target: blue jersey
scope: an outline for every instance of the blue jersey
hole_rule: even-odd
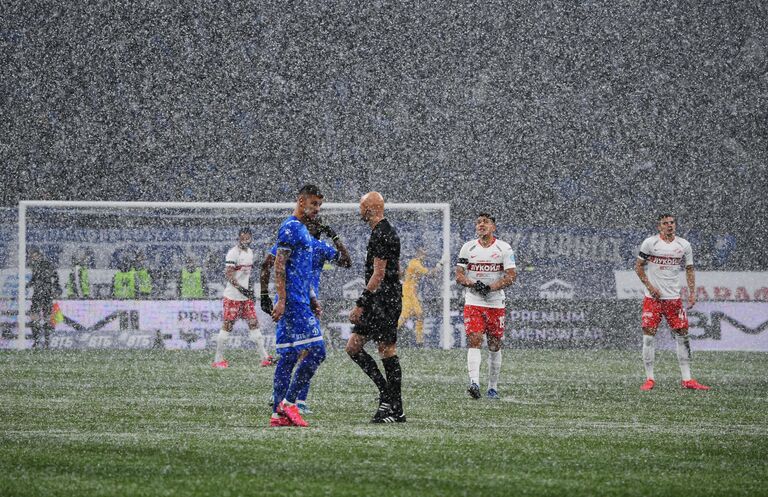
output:
[[[289,350],[299,350],[309,347],[323,347],[324,343],[319,323],[310,308],[310,290],[312,282],[312,275],[314,238],[310,235],[305,225],[298,220],[295,216],[291,216],[282,223],[278,231],[277,243],[271,252],[276,255],[278,250],[284,249],[291,250],[286,265],[286,295],[285,312],[276,325],[276,347],[278,351]]]
[[[337,250],[332,246],[326,242],[313,238],[313,251],[312,274],[312,288],[314,289],[315,295],[319,297],[319,290],[321,273],[326,262],[329,261],[335,260],[337,256]]]
[[[320,280],[323,268],[326,262],[335,260],[337,258],[338,252],[336,248],[326,242],[313,237],[313,253],[312,272],[311,287],[314,289],[315,295],[319,297],[319,292]],[[270,253],[273,257],[277,255],[277,243],[271,248]]]
[[[286,303],[310,304],[310,290],[312,282],[313,240],[306,227],[297,217],[291,216],[284,221],[278,229],[277,244],[277,250],[286,249],[291,252],[286,264]]]

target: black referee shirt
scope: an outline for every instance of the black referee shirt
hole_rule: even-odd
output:
[[[400,296],[403,292],[399,278],[400,240],[396,231],[385,217],[373,228],[367,248],[367,253],[365,277],[366,285],[374,273],[374,258],[383,259],[387,261],[385,275],[380,287],[375,293],[379,294]]]

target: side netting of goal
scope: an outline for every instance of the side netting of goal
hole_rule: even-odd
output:
[[[9,208],[0,208],[0,349],[14,348],[16,343],[17,317],[17,295],[18,283],[17,278],[18,258],[18,241],[17,237],[18,227],[17,209]]]
[[[253,235],[254,266],[251,279],[255,292],[257,314],[268,345],[274,346],[274,322],[259,308],[259,267],[275,241],[279,224],[293,212],[294,203],[189,203],[161,202],[21,201],[18,208],[17,261],[19,308],[26,309],[13,336],[6,332],[0,347],[99,348],[136,348],[209,349],[215,347],[215,337],[222,325],[225,255],[236,244],[240,228],[249,227]],[[419,280],[417,289],[422,315],[409,315],[400,328],[400,345],[451,348],[459,333],[450,309],[451,263],[437,264],[450,261],[450,212],[447,204],[390,204],[386,215],[401,237],[401,267],[404,275],[409,262],[423,250],[422,263],[427,269],[438,268]],[[327,263],[321,275],[320,297],[323,307],[322,326],[330,346],[341,347],[352,329],[347,317],[364,286],[364,268],[370,228],[360,220],[358,204],[325,203],[320,211],[324,223],[334,228],[350,251],[353,267],[346,269]],[[49,262],[59,281],[50,307],[34,295],[41,287],[29,284],[33,268],[41,258]],[[244,320],[236,321],[231,347],[252,348]],[[270,277],[269,295],[275,297],[274,276]]]

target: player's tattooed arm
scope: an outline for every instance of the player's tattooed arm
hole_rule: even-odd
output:
[[[487,286],[489,286],[490,291],[497,291],[501,289],[505,288],[511,285],[515,282],[516,278],[516,272],[515,268],[509,268],[504,271],[503,277],[496,281]]]
[[[240,293],[249,298],[253,298],[253,293],[249,290],[241,286],[237,280],[235,274],[236,274],[236,270],[235,266],[227,265],[225,271],[225,279],[237,289]]]
[[[268,314],[271,314],[273,310],[272,302],[269,296],[268,288],[271,274],[271,270],[274,264],[275,257],[270,253],[268,253],[261,264],[260,273],[260,306],[263,311]]]
[[[645,266],[647,265],[647,261],[642,258],[638,258],[635,267],[635,271],[643,285],[647,288],[652,297],[657,299],[660,298],[661,294],[659,290],[651,284],[649,280],[645,271]]]
[[[686,268],[686,278],[688,289],[688,308],[690,309],[695,305],[696,301],[695,274],[694,266],[689,264]]]
[[[476,283],[469,279],[466,274],[464,267],[460,266],[457,266],[455,275],[456,277],[456,283],[461,286],[466,287],[471,287]]]
[[[347,248],[338,236],[334,241],[335,246],[338,252],[338,256],[336,262],[339,267],[350,268],[352,264],[350,255]]]
[[[260,293],[263,295],[268,294],[268,290],[272,267],[274,266],[275,258],[271,253],[268,253],[264,259],[260,267]]]
[[[286,249],[278,248],[277,255],[274,263],[275,275],[275,286],[278,297],[277,303],[275,305],[272,314],[273,321],[277,321],[281,318],[285,311],[286,289],[286,264],[290,254],[290,250]]]

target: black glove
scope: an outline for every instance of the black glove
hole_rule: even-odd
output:
[[[261,296],[261,300],[260,304],[261,308],[266,314],[271,315],[271,314],[273,310],[273,306],[272,301],[268,294],[262,294]]]
[[[253,300],[254,296],[254,294],[253,290],[246,288],[238,288],[241,294],[248,298],[249,300]]]
[[[491,291],[490,287],[486,284],[481,281],[476,281],[473,286],[473,287],[480,295],[484,297],[488,295]]]
[[[338,235],[330,226],[326,225],[322,225],[320,228],[320,232],[325,234],[327,236],[333,241],[335,241],[338,237]]]

